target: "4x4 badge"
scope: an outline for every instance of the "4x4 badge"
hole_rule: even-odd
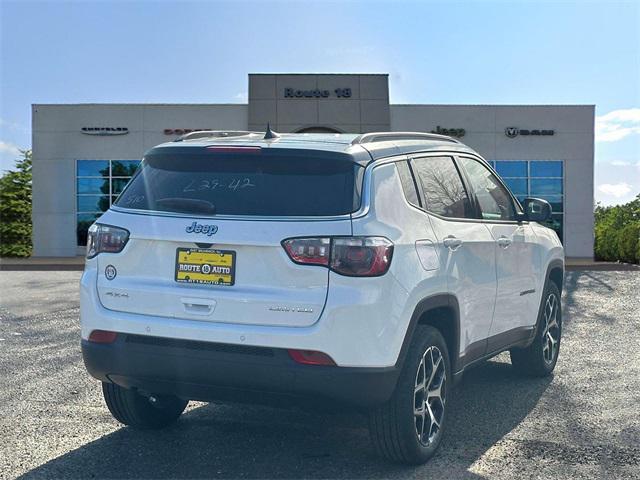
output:
[[[198,224],[195,220],[191,225],[187,226],[185,230],[187,234],[188,233],[202,233],[208,236],[214,235],[218,230],[218,225],[204,225]]]

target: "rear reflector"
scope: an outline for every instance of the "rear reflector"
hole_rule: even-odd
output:
[[[326,354],[321,352],[308,350],[301,350],[289,349],[288,352],[291,358],[296,362],[302,364],[310,365],[314,365],[335,366],[336,365],[332,358]]]
[[[100,330],[93,330],[90,334],[88,340],[93,343],[99,343],[104,344],[113,343],[117,339],[118,333],[116,332]]]

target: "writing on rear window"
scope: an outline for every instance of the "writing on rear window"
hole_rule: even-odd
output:
[[[255,187],[256,185],[252,182],[250,178],[245,177],[243,178],[234,178],[229,181],[221,180],[217,178],[212,179],[192,180],[188,184],[183,190],[184,193],[206,190],[213,190],[217,188],[227,188],[234,191],[240,189]]]
[[[360,186],[363,167],[344,156],[335,158],[337,154],[329,154],[317,157],[305,157],[304,152],[294,154],[271,151],[258,156],[244,153],[207,154],[197,153],[174,153],[174,149],[169,153],[153,153],[145,157],[140,168],[116,202],[116,206],[140,210],[209,215],[267,216],[331,216],[348,214],[358,209],[360,204]]]
[[[143,195],[131,195],[133,196],[128,196],[127,198],[120,202],[118,202],[119,205],[127,207],[132,207],[145,201],[145,196]]]

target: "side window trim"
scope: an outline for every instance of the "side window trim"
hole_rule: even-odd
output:
[[[425,158],[421,156],[421,157],[407,156],[407,164],[411,173],[413,180],[420,202],[422,210],[429,213],[426,206],[426,198],[424,197],[424,193],[421,187],[420,179],[418,179],[413,167],[413,161],[418,158]]]
[[[454,155],[454,162],[460,176],[466,192],[469,199],[471,203],[475,220],[482,220],[482,214],[479,203],[474,191],[471,187],[471,182],[469,178],[468,174],[464,168],[459,160],[458,155]]]
[[[485,223],[493,223],[512,224],[529,223],[525,220],[517,218],[523,211],[519,202],[495,170],[482,159],[468,154],[466,155],[455,155],[456,164],[460,170],[464,172],[463,177],[466,189],[470,183],[467,172],[462,165],[459,159],[462,158],[467,158],[478,162],[490,171],[495,177],[503,188],[508,194],[515,212],[516,212],[516,220],[492,220],[482,218],[482,214],[477,197],[474,192],[470,195],[473,199],[474,208],[478,217],[478,221]],[[471,190],[467,189],[468,193]]]
[[[477,222],[482,220],[478,218],[471,218],[449,217],[438,214],[429,210],[422,186],[422,182],[414,170],[413,162],[421,159],[433,157],[446,157],[450,158],[459,176],[466,194],[472,206],[474,215],[477,216],[478,212],[474,201],[469,193],[469,188],[466,179],[458,165],[457,154],[453,152],[441,151],[431,153],[407,154],[407,163],[411,172],[421,205],[420,209],[428,214],[447,221],[458,222]]]
[[[410,177],[418,203],[418,205],[414,204],[407,196],[406,192],[404,189],[404,182],[403,185],[403,194],[408,204],[412,206],[421,210],[424,210],[424,201],[421,190],[418,186],[416,179],[410,164],[410,157],[403,157],[393,161],[396,167],[402,183],[402,173],[399,167],[400,164],[404,164]]]

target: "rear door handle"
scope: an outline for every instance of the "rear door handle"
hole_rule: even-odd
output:
[[[180,298],[183,305],[185,312],[190,314],[197,315],[202,315],[206,316],[212,314],[216,306],[216,302],[214,300],[197,298]]]
[[[443,239],[443,245],[453,251],[454,251],[461,247],[463,242],[462,241],[462,240],[451,235]]]
[[[509,247],[512,243],[512,240],[505,236],[502,236],[498,238],[497,242],[500,247],[505,248]]]

